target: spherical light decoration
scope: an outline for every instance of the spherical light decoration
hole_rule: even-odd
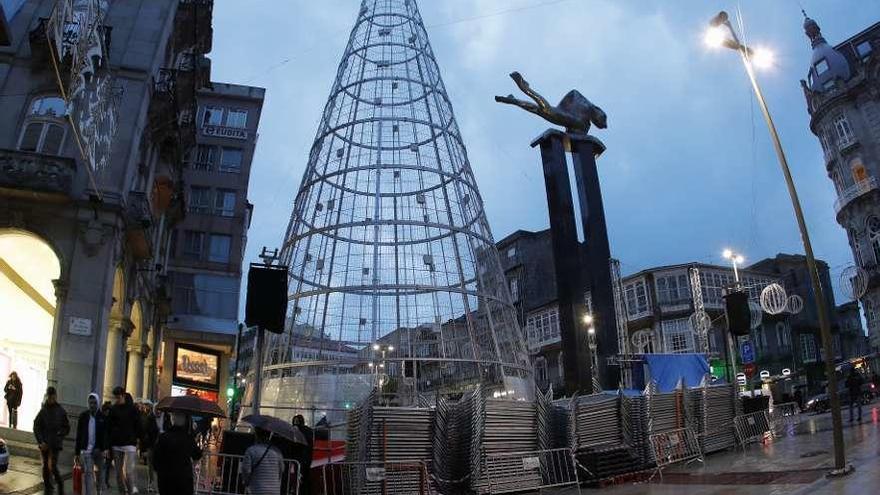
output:
[[[798,314],[802,311],[804,307],[804,303],[803,299],[798,295],[791,295],[788,300],[788,305],[787,310],[792,314]]]
[[[788,297],[784,288],[777,283],[771,283],[762,290],[760,297],[760,306],[766,312],[772,315],[777,315],[785,311],[788,303]]]
[[[855,300],[861,299],[866,294],[868,283],[868,275],[862,268],[854,265],[850,265],[841,272],[840,279],[840,286],[845,295],[850,299]]]
[[[651,342],[652,338],[650,330],[642,330],[633,334],[631,340],[634,347],[638,352],[642,352],[645,347]]]
[[[704,311],[700,311],[693,313],[690,317],[690,324],[696,334],[702,335],[707,333],[711,328],[712,324],[712,318]]]
[[[751,323],[750,328],[755,329],[759,327],[762,323],[763,313],[761,305],[753,301],[749,301],[749,306],[751,319]]]

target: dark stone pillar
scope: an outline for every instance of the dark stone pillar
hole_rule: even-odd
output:
[[[584,250],[585,283],[591,293],[594,321],[596,331],[598,372],[603,389],[617,389],[619,382],[619,367],[607,365],[608,358],[618,354],[618,338],[611,269],[611,255],[600,185],[596,163],[596,159],[605,149],[604,145],[597,139],[591,136],[569,136],[585,241]]]
[[[566,393],[570,395],[576,392],[587,393],[592,392],[592,375],[590,365],[590,351],[586,326],[581,322],[585,312],[584,298],[585,286],[581,276],[582,257],[576,229],[572,194],[565,156],[568,140],[563,132],[550,130],[533,142],[532,147],[540,146],[548,204],[557,286],[557,295]]]

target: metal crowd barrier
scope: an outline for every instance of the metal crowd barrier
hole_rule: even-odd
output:
[[[211,453],[205,453],[194,467],[195,493],[201,495],[242,495],[247,493],[245,483],[240,471],[241,462],[244,456],[238,455]],[[282,488],[281,495],[299,495],[301,480],[301,471],[298,461],[290,459],[285,459],[282,473],[281,484]]]
[[[427,467],[424,462],[342,462],[340,463],[330,463],[323,466],[323,495],[432,495]]]
[[[774,404],[770,409],[770,419],[775,433],[777,433],[790,427],[797,426],[800,422],[800,406],[795,402],[788,402],[790,403]]]
[[[657,468],[655,475],[659,473],[662,479],[662,469],[670,465],[682,462],[691,462],[696,461],[703,462],[703,456],[697,434],[690,428],[680,428],[650,435],[650,441],[653,455]]]
[[[762,441],[769,435],[772,435],[772,427],[769,413],[765,410],[755,412],[738,416],[734,418],[734,424],[738,442],[744,447],[749,444]]]
[[[490,494],[500,494],[527,491],[541,491],[545,489],[573,486],[577,488],[577,493],[580,493],[577,469],[572,452],[565,448],[509,453],[499,453],[487,455],[485,461],[487,480]]]

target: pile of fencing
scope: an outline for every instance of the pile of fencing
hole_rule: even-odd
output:
[[[720,385],[716,386],[704,386],[688,390],[689,406],[692,420],[690,426],[694,429],[700,440],[700,446],[703,453],[711,453],[736,447],[736,436],[734,424],[735,417],[741,412],[740,401],[738,400],[736,388],[731,385]]]

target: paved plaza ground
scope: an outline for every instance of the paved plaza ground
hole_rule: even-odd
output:
[[[849,424],[848,415],[844,410],[844,436],[847,448],[847,462],[855,466],[855,472],[847,477],[828,480],[825,475],[833,464],[830,414],[802,416],[800,425],[764,445],[753,445],[744,450],[731,451],[708,456],[703,463],[670,467],[650,482],[594,489],[581,488],[581,494],[626,495],[821,495],[864,495],[880,493],[880,402],[865,408],[863,422]],[[10,474],[0,477],[0,494],[41,494],[39,461],[27,458],[14,458]],[[145,467],[139,466],[140,492],[146,494],[146,480]],[[548,495],[572,495],[578,493],[575,489],[544,492]],[[110,483],[115,489],[103,492],[108,495],[116,495],[115,480]],[[68,478],[65,493],[73,494]]]

